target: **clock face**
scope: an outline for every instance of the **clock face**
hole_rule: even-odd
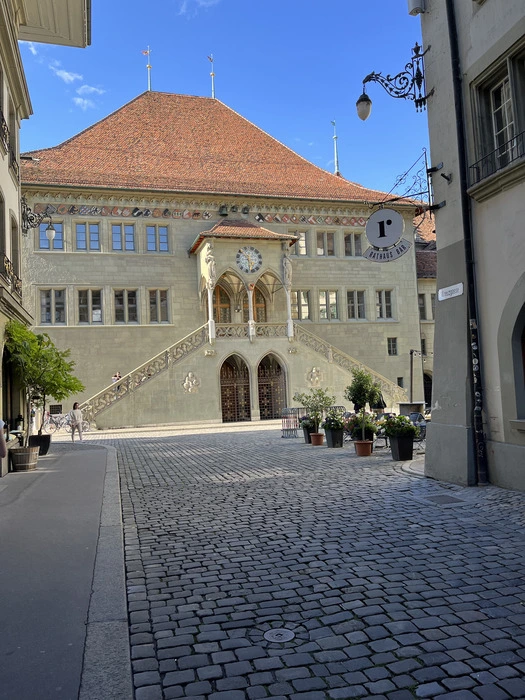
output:
[[[253,273],[258,271],[262,264],[262,256],[258,250],[252,246],[244,246],[236,253],[236,263],[240,270],[247,273]]]

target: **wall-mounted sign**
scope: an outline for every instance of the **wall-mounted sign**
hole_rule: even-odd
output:
[[[462,295],[464,290],[463,283],[457,283],[457,284],[444,288],[438,290],[438,301],[441,301],[452,298]]]
[[[375,262],[390,262],[400,257],[408,251],[412,244],[406,239],[402,239],[404,228],[404,221],[402,216],[394,210],[390,209],[380,209],[372,214],[367,221],[365,231],[367,238],[371,245],[363,254],[363,257]]]

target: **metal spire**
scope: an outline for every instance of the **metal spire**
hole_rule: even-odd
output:
[[[211,54],[207,57],[211,64],[211,73],[210,71],[212,90],[212,98],[215,98],[215,84],[214,77],[215,79],[214,66],[214,61],[213,54]]]
[[[141,54],[149,56],[148,57],[147,61],[148,81],[148,91],[151,91],[151,70],[152,66],[150,64],[149,58],[151,51],[149,45],[147,49],[148,50],[143,50]]]
[[[339,170],[338,152],[337,143],[336,124],[335,120],[330,122],[333,125],[334,129],[334,133],[333,137],[334,143],[334,173],[335,175],[339,175],[341,174]]]

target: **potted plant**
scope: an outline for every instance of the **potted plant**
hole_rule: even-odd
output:
[[[315,431],[315,426],[313,420],[306,415],[299,418],[299,425],[303,430],[304,439],[306,444],[311,444],[311,433]]]
[[[408,416],[399,415],[386,418],[384,423],[385,433],[390,440],[392,454],[392,458],[396,461],[412,460],[413,452],[413,446],[414,438],[419,434],[419,428],[413,424]]]
[[[24,447],[10,449],[11,461],[15,470],[35,469],[38,454],[45,454],[49,448],[50,435],[43,435],[42,431],[47,397],[52,396],[55,400],[60,401],[75,393],[83,391],[84,386],[72,373],[74,362],[69,360],[70,350],[62,351],[58,350],[47,334],[35,334],[19,321],[10,320],[5,328],[5,341],[9,354],[9,359],[24,395],[26,416],[25,421],[26,429],[24,443]],[[38,436],[31,436],[31,411],[33,405],[42,407],[42,421],[38,431]]]
[[[378,402],[381,396],[381,388],[378,382],[375,383],[371,374],[362,369],[357,369],[353,371],[353,381],[345,390],[344,394],[346,398],[354,404],[355,409],[359,414],[359,421],[361,432],[360,439],[354,439],[355,450],[358,456],[368,456],[372,453],[373,440],[366,439],[366,404],[372,406]]]
[[[345,426],[342,409],[333,407],[328,409],[324,420],[321,425],[325,432],[328,447],[330,448],[343,447],[344,430]]]
[[[293,396],[293,400],[301,404],[306,409],[308,417],[313,423],[315,429],[310,433],[311,445],[322,445],[324,438],[323,433],[319,433],[319,427],[325,411],[335,402],[335,396],[328,394],[327,390],[320,388],[312,388],[309,393],[297,393]]]
[[[345,422],[345,429],[353,441],[358,441],[362,439],[362,424],[360,414],[349,417]],[[365,440],[373,442],[378,431],[378,425],[375,421],[373,415],[367,412],[365,415]]]

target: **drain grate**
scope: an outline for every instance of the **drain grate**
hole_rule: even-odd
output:
[[[282,628],[276,629],[271,629],[265,632],[263,636],[267,641],[272,642],[282,643],[290,641],[295,638],[295,633],[288,629]]]
[[[463,500],[452,496],[446,495],[436,495],[434,496],[427,496],[426,499],[427,500],[438,504],[463,503]]]

